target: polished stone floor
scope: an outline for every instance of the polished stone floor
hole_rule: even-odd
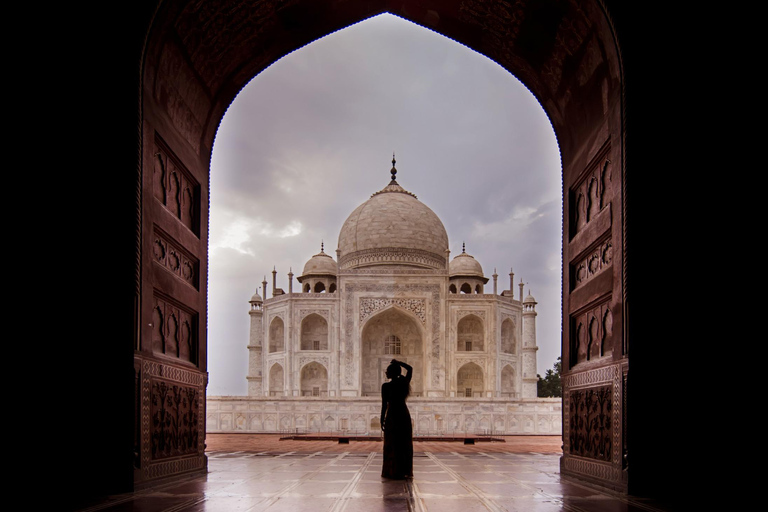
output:
[[[309,444],[304,450],[279,452],[209,451],[209,474],[129,494],[115,496],[84,510],[112,512],[359,512],[395,511],[462,512],[488,511],[501,512],[533,512],[566,511],[626,512],[670,510],[650,502],[601,492],[590,487],[561,479],[559,472],[559,455],[550,453],[513,453],[472,451],[416,452],[414,458],[414,479],[406,481],[393,481],[380,478],[382,455],[376,452],[311,451]]]

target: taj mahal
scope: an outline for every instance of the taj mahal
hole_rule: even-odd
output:
[[[208,397],[206,419],[208,432],[334,432],[379,433],[380,391],[388,364],[394,357],[414,367],[409,402],[415,435],[462,433],[514,434],[561,434],[561,400],[537,398],[536,300],[529,292],[524,296],[524,283],[514,284],[514,273],[509,271],[509,287],[499,292],[498,274],[494,271],[490,285],[480,262],[464,250],[451,259],[448,237],[441,219],[413,193],[397,183],[393,156],[390,182],[350,213],[340,230],[335,257],[325,252],[324,244],[306,263],[294,289],[293,272],[288,274],[288,291],[276,287],[276,270],[272,272],[271,298],[266,276],[249,302],[250,331],[248,343],[248,397]]]

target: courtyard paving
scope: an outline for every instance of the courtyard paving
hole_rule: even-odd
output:
[[[357,441],[341,444],[333,440],[282,440],[276,435],[208,434],[206,439],[209,471],[207,475],[194,477],[127,494],[113,496],[82,511],[131,512],[399,512],[537,512],[566,511],[625,512],[670,510],[647,501],[606,493],[585,485],[562,479],[559,473],[561,438],[552,436],[524,436],[504,437],[504,442],[479,442],[471,446],[460,442],[414,442],[414,476],[412,480],[394,481],[381,478],[382,442],[373,440]]]

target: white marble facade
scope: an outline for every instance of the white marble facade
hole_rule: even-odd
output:
[[[274,288],[276,274],[273,270],[272,298],[264,299],[257,293],[251,298],[249,354],[248,397],[209,397],[208,431],[326,431],[330,430],[377,431],[380,390],[387,364],[395,357],[414,367],[410,404],[416,432],[480,430],[514,433],[561,433],[560,402],[536,399],[536,301],[530,294],[524,298],[522,282],[515,298],[513,287],[514,274],[509,273],[509,289],[497,293],[497,276],[494,270],[492,293],[485,293],[488,282],[478,261],[464,251],[450,261],[447,235],[441,220],[413,194],[402,188],[395,180],[394,158],[391,182],[350,214],[340,232],[335,260],[322,249],[306,263],[294,293],[293,275],[289,273],[289,291]],[[267,297],[266,278],[261,287]]]

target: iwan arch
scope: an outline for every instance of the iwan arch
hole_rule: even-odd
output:
[[[208,170],[213,138],[222,115],[239,90],[266,66],[306,43],[385,10],[451,38],[491,58],[517,76],[540,101],[551,120],[562,151],[564,189],[563,236],[563,474],[622,491],[651,494],[667,492],[672,484],[661,483],[657,475],[672,475],[677,466],[667,437],[639,426],[645,415],[671,410],[669,404],[651,404],[655,368],[664,364],[648,357],[655,340],[639,337],[627,320],[638,291],[629,291],[628,224],[632,210],[629,206],[627,172],[635,158],[628,150],[627,127],[643,128],[625,116],[625,105],[638,116],[643,96],[626,79],[625,45],[636,34],[624,18],[628,13],[613,2],[540,0],[526,3],[409,1],[331,2],[308,1],[196,3],[170,0],[147,10],[139,28],[144,43],[135,56],[135,187],[122,197],[136,209],[129,238],[135,240],[134,265],[128,274],[134,299],[134,315],[116,314],[118,340],[133,332],[133,377],[124,372],[129,350],[105,349],[101,356],[114,364],[115,371],[106,373],[98,388],[115,390],[111,416],[125,419],[133,411],[130,431],[105,432],[93,442],[94,431],[73,434],[72,441],[83,445],[80,456],[96,494],[144,486],[163,478],[205,470],[204,433],[206,366],[206,310]],[[172,413],[185,416],[184,429],[164,430],[152,419],[162,413],[169,392],[181,408]],[[586,411],[596,411],[603,428],[599,444],[579,430]],[[599,192],[606,175],[612,183],[608,198]],[[164,180],[155,181],[158,165],[168,171]],[[133,386],[134,399],[125,399],[123,391]],[[590,341],[590,335],[603,340],[597,349]],[[82,416],[100,422],[95,410]],[[581,407],[598,399],[602,408]],[[600,201],[598,209],[576,207]],[[157,328],[160,319],[173,330]],[[633,326],[642,321],[633,313]],[[603,258],[609,244],[611,258]]]

